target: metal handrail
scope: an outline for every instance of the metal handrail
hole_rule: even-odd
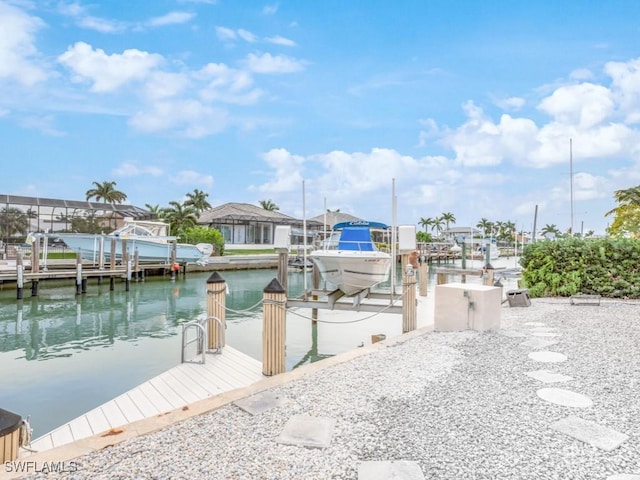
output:
[[[216,349],[208,350],[207,353],[222,353],[222,348],[225,343],[225,329],[226,325],[223,325],[221,319],[215,316],[210,316],[205,318],[203,322],[208,326],[208,320],[215,320],[218,325],[218,343],[219,347]]]
[[[206,326],[199,320],[193,320],[195,321],[188,322],[182,325],[182,342],[181,363],[187,363],[185,356],[187,346],[192,343],[197,342],[197,352],[201,357],[201,361],[197,362],[190,360],[189,363],[198,363],[205,364],[205,355],[204,340],[206,337]],[[196,337],[190,340],[187,340],[187,332],[191,327],[195,327],[197,331]]]

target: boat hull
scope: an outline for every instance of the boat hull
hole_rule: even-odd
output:
[[[391,255],[378,251],[368,252],[336,250],[322,250],[312,252],[309,257],[317,267],[322,277],[325,281],[334,285],[346,295],[351,296],[385,281],[389,278],[391,262]]]
[[[107,235],[61,234],[56,235],[74,252],[79,252],[83,259],[99,263],[101,251],[105,262],[111,261],[111,249],[112,239],[115,239],[115,261],[122,262],[122,252],[123,240],[126,240],[126,250],[132,260],[136,251],[138,252],[138,261],[142,263],[171,263],[173,244],[132,238],[125,239]],[[206,252],[201,251],[196,245],[184,244],[177,244],[175,261],[179,263],[193,263],[204,260],[208,256]]]

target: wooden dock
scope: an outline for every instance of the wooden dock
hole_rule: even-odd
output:
[[[189,363],[182,363],[144,383],[42,436],[32,441],[30,448],[39,452],[71,443],[143,419],[159,415],[182,407],[205,398],[250,385],[265,378],[262,373],[262,363],[228,346],[225,346],[221,354],[207,354],[205,364]]]

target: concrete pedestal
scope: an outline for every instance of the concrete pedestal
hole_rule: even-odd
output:
[[[498,330],[500,326],[502,294],[502,289],[497,287],[473,284],[451,283],[435,286],[434,320],[434,331],[452,331],[475,330],[479,331],[492,330]]]

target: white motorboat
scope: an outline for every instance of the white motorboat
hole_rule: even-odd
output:
[[[178,263],[192,263],[204,261],[211,255],[214,247],[210,244],[202,243],[197,245],[177,243],[176,238],[168,235],[168,224],[159,221],[135,220],[126,217],[122,226],[109,234],[55,233],[54,237],[59,238],[72,250],[80,253],[83,259],[98,262],[102,254],[105,261],[110,261],[112,240],[115,240],[115,261],[122,261],[122,246],[126,243],[126,251],[132,260],[136,251],[138,255],[138,261],[142,263],[168,263],[173,260]],[[175,258],[172,257],[175,248]]]
[[[332,235],[329,240],[325,241],[324,248],[310,253],[309,257],[317,267],[323,279],[328,283],[334,285],[346,295],[351,296],[385,281],[389,278],[391,263],[391,255],[376,248],[371,236],[371,228],[387,230],[387,226],[381,223],[375,222],[358,221],[338,223],[334,226]]]

